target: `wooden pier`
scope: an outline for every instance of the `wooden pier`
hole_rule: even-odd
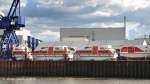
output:
[[[100,77],[107,78],[107,77],[111,78],[115,77],[116,78],[150,78],[150,61],[0,61],[0,76],[3,77],[8,77],[27,76],[31,76],[50,77],[72,77]]]

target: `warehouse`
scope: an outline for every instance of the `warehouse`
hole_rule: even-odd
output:
[[[125,40],[126,38],[126,28],[124,27],[120,27],[118,28],[61,28],[60,31],[60,39],[61,41],[66,40],[73,38],[75,38],[77,41],[77,38],[80,38],[81,41],[81,38],[91,41],[107,40]]]

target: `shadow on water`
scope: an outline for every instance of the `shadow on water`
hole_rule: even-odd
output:
[[[129,79],[123,78],[125,79],[121,78],[79,78],[63,77],[54,77],[50,78],[52,77],[48,78],[49,77],[45,78],[29,77],[30,78],[24,77],[18,77],[16,78],[0,78],[0,84],[150,84],[150,80],[146,79]]]

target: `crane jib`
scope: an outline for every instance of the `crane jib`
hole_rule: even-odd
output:
[[[20,10],[20,6],[17,5],[20,4],[20,0],[13,0],[13,1],[8,14],[7,17],[14,16],[15,13],[17,8],[19,7],[19,11]],[[19,13],[20,16],[20,11]]]

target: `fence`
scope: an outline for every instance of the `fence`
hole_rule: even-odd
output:
[[[0,76],[4,77],[21,76],[43,76],[41,77],[50,76],[59,76],[64,77],[62,76],[73,77],[114,77],[121,78],[119,77],[128,78],[149,78],[150,76],[150,61],[71,61],[73,62],[67,61],[0,61]]]

